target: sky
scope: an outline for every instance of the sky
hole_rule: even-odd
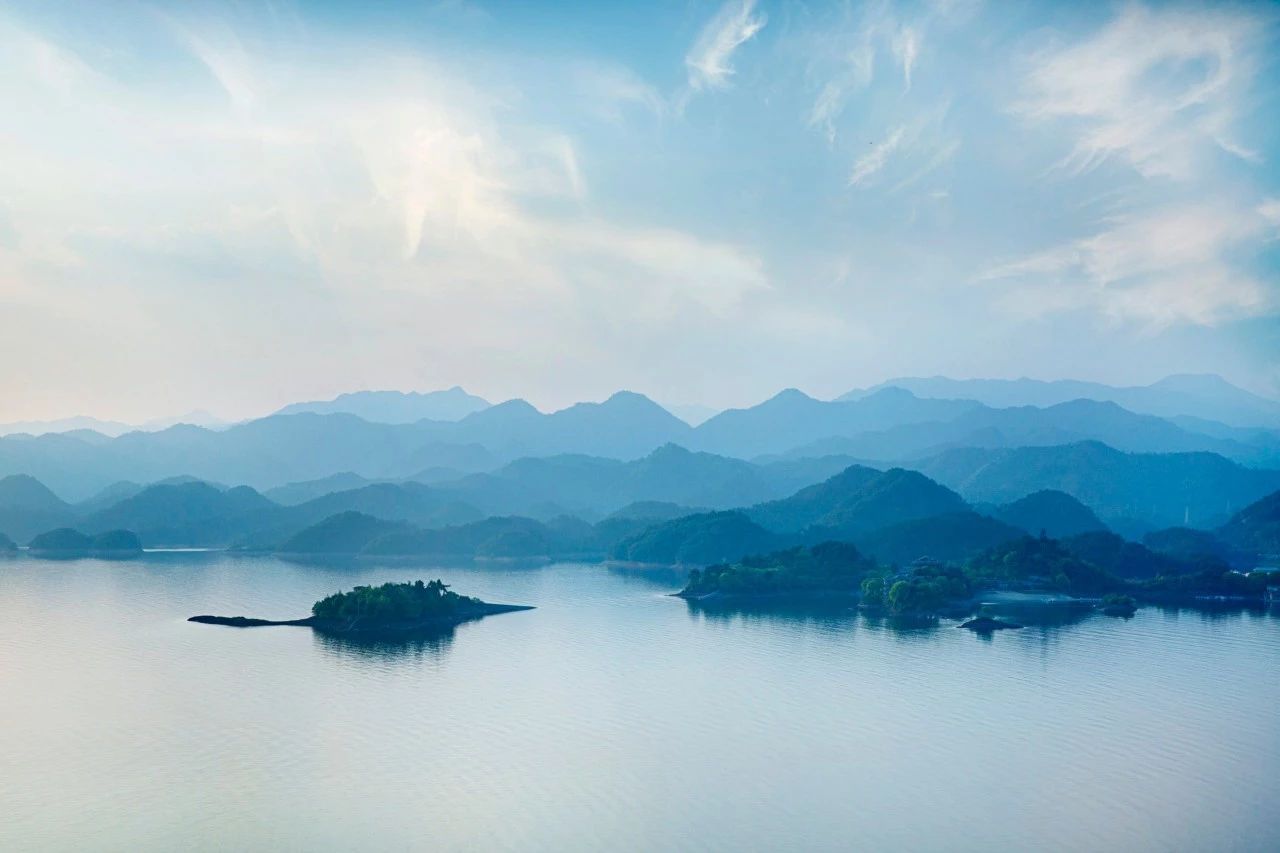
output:
[[[410,2],[0,3],[0,422],[85,414],[133,422],[202,408],[231,419],[360,388],[426,390],[459,385],[494,401],[520,396],[547,410],[629,388],[668,404],[749,405],[790,386],[824,398],[900,375],[1078,378],[1137,385],[1177,372],[1215,372],[1258,392],[1280,397],[1280,7],[1268,4],[885,2]]]

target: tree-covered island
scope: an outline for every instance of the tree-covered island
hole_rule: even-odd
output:
[[[142,543],[137,535],[127,530],[111,530],[90,536],[72,528],[59,528],[35,536],[29,543],[29,551],[33,556],[54,557],[127,557],[143,554]]]
[[[1221,563],[1164,564],[1181,572],[1136,578],[1117,576],[1103,558],[1088,559],[1073,540],[1055,540],[1042,535],[1021,537],[987,549],[960,564],[921,558],[904,567],[881,564],[849,543],[827,542],[809,547],[796,547],[691,571],[685,588],[675,594],[694,603],[766,602],[787,599],[858,599],[865,608],[897,615],[961,617],[975,611],[985,595],[993,593],[1037,594],[1048,600],[1080,603],[1109,615],[1130,616],[1143,603],[1194,605],[1219,601],[1262,604],[1269,589],[1280,588],[1280,573],[1261,571],[1240,573]],[[1128,557],[1146,564],[1154,557],[1141,546],[1132,546],[1142,553]]]
[[[490,615],[534,609],[530,606],[495,604],[453,592],[439,579],[425,583],[421,580],[410,583],[386,583],[379,586],[358,586],[348,592],[337,592],[314,603],[311,617],[293,620],[272,620],[204,615],[191,617],[188,621],[237,627],[254,627],[272,625],[291,625],[311,627],[327,633],[344,634],[406,634],[443,629]]]

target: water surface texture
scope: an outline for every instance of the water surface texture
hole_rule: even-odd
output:
[[[215,554],[154,554],[126,562],[9,560],[0,562],[0,850],[422,849],[445,850],[1275,850],[1280,843],[1280,618],[1268,613],[1143,610],[1129,622],[1099,617],[983,637],[949,627],[902,630],[852,612],[706,614],[667,596],[678,580],[617,573],[600,566],[424,568],[359,566],[321,567]],[[304,628],[234,629],[186,623],[196,613],[286,618],[305,615],[315,598],[356,584],[436,577],[487,600],[539,607],[459,627],[451,636],[406,644],[361,645],[325,639]]]

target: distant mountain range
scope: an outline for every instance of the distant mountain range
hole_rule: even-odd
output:
[[[1047,407],[1081,399],[1115,403],[1133,412],[1169,418],[1183,416],[1218,422],[1237,427],[1280,428],[1280,402],[1262,397],[1237,387],[1216,375],[1173,375],[1146,386],[1117,387],[1098,383],[1069,380],[1046,381],[1029,379],[980,379],[958,380],[942,377],[906,377],[893,379],[867,389],[849,391],[838,400],[857,400],[887,388],[904,388],[920,398],[973,400],[997,408],[1025,406]]]
[[[1152,529],[1175,526],[1208,528],[1220,525],[1245,506],[1280,488],[1280,471],[1249,469],[1212,453],[1124,453],[1095,441],[1067,445],[1005,449],[963,448],[948,451],[911,465],[975,503],[1003,504],[1049,488],[1068,494],[1089,507],[1114,530],[1136,537]]]
[[[421,420],[456,421],[468,415],[490,407],[490,403],[482,398],[468,394],[463,388],[455,386],[446,390],[429,392],[364,391],[343,394],[331,400],[293,403],[278,410],[275,415],[289,415],[305,413],[324,414],[351,414],[371,422],[393,424],[410,424]]]
[[[1280,467],[1280,432],[1184,419],[1180,422],[1129,411],[1114,403],[1076,400],[1047,407],[992,408],[976,401],[921,398],[902,388],[887,388],[852,401],[826,403],[790,389],[752,408],[724,411],[694,428],[642,395],[622,391],[600,403],[582,403],[546,414],[518,399],[477,410],[455,421],[421,419],[410,423],[376,423],[349,412],[280,414],[214,431],[184,424],[154,433],[132,432],[114,439],[91,432],[0,437],[0,474],[30,474],[72,500],[81,500],[119,481],[152,482],[181,474],[248,485],[265,490],[342,475],[370,481],[411,479],[437,482],[494,470],[519,458],[575,455],[634,461],[666,445],[764,463],[835,457],[881,465],[911,463],[957,448],[1001,449],[1097,441],[1127,452],[1209,452],[1252,467]]]
[[[1147,577],[1205,570],[1221,574],[1228,564],[1250,569],[1258,559],[1280,559],[1280,488],[1246,505],[1211,531],[1175,526],[1148,534],[1141,543],[1115,535],[1084,502],[1062,490],[1039,489],[1012,500],[974,506],[957,492],[918,471],[844,464],[840,459],[759,465],[670,446],[633,462],[577,456],[523,459],[490,474],[433,485],[411,482],[362,484],[285,506],[246,486],[224,487],[184,477],[144,487],[122,482],[78,505],[68,504],[34,478],[22,474],[0,479],[0,541],[9,550],[11,543],[124,536],[148,546],[228,546],[318,557],[612,557],[636,562],[701,564],[736,560],[750,554],[829,541],[849,542],[883,563],[906,564],[924,556],[958,563],[1024,536],[1051,536],[1077,557],[1121,577]],[[973,454],[931,461],[947,472],[970,471],[963,486],[997,496],[1017,474],[1055,475],[1076,466],[1066,486],[1122,502],[1135,477],[1154,490],[1198,492],[1218,487],[1241,495],[1278,473],[1251,471],[1209,454],[1130,455],[1096,444],[1053,448],[1023,448],[989,460]],[[784,491],[825,471],[830,475],[780,497],[732,507],[733,496]],[[595,523],[563,510],[575,505],[590,513],[631,500]],[[672,500],[702,500],[730,508],[706,510]]]
[[[203,410],[198,410],[180,416],[155,419],[139,424],[130,424],[84,416],[47,420],[20,421],[0,424],[0,436],[23,434],[29,435],[62,434],[75,435],[92,442],[94,436],[112,438],[134,431],[156,432],[180,424],[194,425],[210,429],[219,429],[229,425],[229,423]]]
[[[304,527],[341,512],[352,511],[429,528],[477,521],[493,515],[519,515],[545,520],[572,514],[592,521],[626,510],[643,518],[669,517],[681,507],[724,507],[782,497],[849,464],[838,457],[762,465],[666,446],[631,462],[588,456],[558,456],[520,459],[491,473],[469,475],[429,485],[412,481],[371,481],[351,473],[287,486],[264,495],[247,486],[228,488],[182,476],[147,486],[127,481],[116,482],[78,504],[67,503],[30,475],[16,475],[0,479],[0,530],[23,543],[36,534],[57,527],[75,527],[89,533],[123,527],[139,534],[147,546],[225,546],[235,544],[271,546]]]

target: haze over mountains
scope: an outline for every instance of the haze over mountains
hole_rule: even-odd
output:
[[[185,424],[154,432],[132,432],[114,438],[91,432],[0,437],[0,474],[28,473],[71,500],[82,500],[118,481],[146,483],[181,475],[250,485],[261,490],[348,473],[367,479],[438,479],[489,471],[520,458],[573,454],[622,460],[637,459],[668,443],[726,457],[800,460],[834,455],[882,463],[914,463],[957,448],[1007,449],[1099,442],[1120,451],[1142,453],[1207,452],[1254,469],[1280,467],[1280,431],[1266,427],[1267,407],[1255,405],[1256,423],[1239,426],[1204,419],[1216,399],[1261,400],[1219,381],[1174,382],[1177,392],[1164,401],[1183,404],[1174,419],[1133,412],[1114,402],[1080,399],[1044,406],[995,407],[975,400],[922,397],[900,387],[888,387],[847,400],[820,401],[791,389],[752,407],[721,412],[694,428],[642,395],[626,392],[546,414],[518,399],[491,406],[458,388],[432,394],[373,392],[345,395],[327,403],[300,403],[277,414],[215,431]],[[1243,402],[1234,408],[1237,424],[1243,424]],[[438,418],[415,418],[426,411]]]
[[[545,414],[521,399],[493,405],[456,387],[433,393],[361,392],[286,407],[273,415],[216,430],[186,424],[114,436],[93,431],[0,437],[0,530],[20,543],[53,528],[74,527],[90,534],[125,528],[138,534],[146,546],[276,547],[329,518],[346,515],[313,541],[329,541],[345,529],[378,538],[401,525],[382,548],[418,546],[436,553],[456,541],[481,542],[494,553],[529,553],[537,541],[569,554],[615,552],[628,559],[712,554],[729,540],[760,545],[839,538],[871,545],[896,559],[927,545],[934,554],[960,556],[1024,530],[1065,538],[1110,530],[1134,540],[1172,528],[1239,531],[1239,512],[1280,489],[1280,431],[1269,426],[1275,404],[1210,377],[1173,377],[1140,389],[1024,380],[912,380],[823,402],[790,388],[750,408],[727,410],[693,427],[643,395],[626,391]],[[1161,533],[1157,540],[1191,548],[1194,535]],[[1241,542],[1270,541],[1265,512],[1260,537],[1233,533]],[[1220,405],[1233,423],[1210,419]],[[1130,410],[1120,399],[1166,416]],[[1057,399],[1080,391],[1096,398]]]
[[[342,413],[355,415],[371,422],[400,424],[411,423],[425,419],[431,420],[454,421],[489,407],[490,403],[482,398],[471,395],[458,386],[446,390],[431,392],[365,391],[343,394],[332,400],[294,403],[281,408],[274,414],[285,415],[305,413],[326,414]]]
[[[906,377],[893,379],[867,389],[850,391],[838,399],[859,399],[884,388],[903,388],[922,398],[971,399],[998,408],[1021,406],[1046,407],[1081,399],[1113,402],[1133,412],[1171,418],[1184,417],[1204,419],[1238,427],[1280,427],[1280,402],[1262,397],[1234,386],[1218,376],[1209,374],[1181,374],[1167,377],[1147,386],[1114,387],[1099,383],[1070,380],[1045,381],[1030,379],[979,379],[957,380],[944,377]]]

